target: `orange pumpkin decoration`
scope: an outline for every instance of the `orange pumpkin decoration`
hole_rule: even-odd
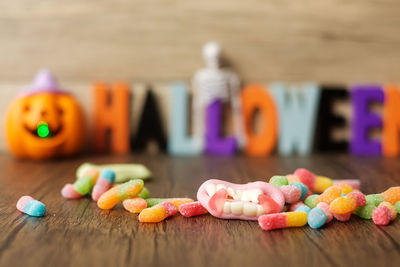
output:
[[[5,135],[10,149],[13,154],[20,158],[27,158],[42,159],[55,157],[72,155],[80,151],[83,145],[85,136],[84,131],[84,117],[81,109],[78,103],[71,95],[60,90],[57,86],[50,72],[42,69],[37,75],[33,84],[26,90],[16,100],[11,103],[6,116]]]

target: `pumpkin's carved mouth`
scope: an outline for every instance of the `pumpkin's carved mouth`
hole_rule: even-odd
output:
[[[35,137],[43,139],[43,138],[48,139],[48,138],[52,138],[56,137],[60,133],[62,129],[62,125],[61,125],[56,129],[51,129],[51,127],[48,127],[49,131],[49,132],[46,137],[39,136],[38,130],[37,128],[33,129],[32,129],[26,125],[24,125],[25,130]]]

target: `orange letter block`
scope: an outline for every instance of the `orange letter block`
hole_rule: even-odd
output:
[[[270,154],[276,145],[277,137],[277,111],[272,97],[259,85],[248,85],[242,92],[242,100],[243,118],[244,120],[247,143],[245,151],[248,155],[257,156],[261,156]],[[257,135],[254,134],[252,128],[252,117],[256,109],[259,109],[262,117],[261,124],[262,122],[262,127],[260,131]]]
[[[398,87],[394,85],[389,85],[384,89],[385,96],[383,112],[383,120],[382,143],[382,152],[384,156],[389,157],[397,156],[399,153],[399,144],[400,122],[400,92]]]
[[[126,84],[120,83],[114,85],[112,90],[109,90],[105,84],[94,84],[94,144],[94,150],[98,152],[103,152],[107,151],[107,134],[109,130],[111,132],[110,141],[110,149],[112,152],[121,154],[129,152],[129,134],[130,129],[129,120],[129,105],[130,99],[128,87]]]

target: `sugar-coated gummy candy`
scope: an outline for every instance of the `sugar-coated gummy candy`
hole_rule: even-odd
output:
[[[324,176],[316,176],[315,182],[314,186],[313,191],[317,193],[321,193],[327,189],[327,188],[331,187],[334,183],[332,179]]]
[[[114,207],[117,203],[126,199],[132,198],[138,195],[138,193],[142,190],[144,185],[143,180],[138,179],[134,179],[122,184],[113,187],[101,195],[97,203],[98,207],[102,209],[110,209]]]
[[[300,182],[299,176],[298,178],[297,176],[293,174],[289,174],[285,176],[287,178],[288,182]]]
[[[325,224],[332,220],[333,214],[330,212],[328,204],[321,202],[314,208],[308,213],[308,223],[311,228],[317,229],[321,227]]]
[[[138,197],[143,198],[141,199],[146,199],[150,197],[150,191],[145,187],[143,187],[143,188],[139,194],[138,193]]]
[[[368,194],[370,195],[366,195],[366,200],[367,204],[371,204],[377,207],[380,203],[384,201],[384,200],[381,194]]]
[[[309,196],[304,200],[304,204],[308,206],[308,207],[312,209],[316,207],[318,203],[318,199],[319,195],[318,194],[314,194]]]
[[[387,225],[396,218],[397,214],[397,211],[395,207],[389,202],[383,201],[385,202],[380,203],[378,207],[373,211],[372,216],[373,221],[376,225],[380,225],[383,226]]]
[[[361,207],[357,207],[353,213],[354,214],[363,219],[372,219],[372,214],[376,207],[374,204],[369,204],[367,203],[366,205]]]
[[[345,184],[351,187],[355,190],[359,190],[360,188],[360,180],[358,179],[344,179],[342,180],[336,180],[332,181],[335,183],[332,185],[340,185]]]
[[[300,189],[301,190],[301,194],[300,199],[303,200],[306,196],[309,191],[307,186],[300,182],[291,182],[290,185],[293,186],[294,186]]]
[[[353,213],[345,213],[343,214],[334,214],[334,218],[335,218],[339,221],[340,221],[344,222],[349,220],[351,218],[351,214]]]
[[[150,178],[152,175],[148,168],[141,164],[115,164],[97,165],[90,163],[84,163],[79,166],[76,172],[76,175],[78,178],[83,176],[83,174],[86,170],[91,168],[95,168],[100,171],[106,168],[108,168],[114,171],[116,176],[114,181],[117,183],[122,183],[128,181],[132,179],[140,179],[144,180]]]
[[[102,171],[101,172],[98,178],[96,183],[93,188],[92,195],[92,200],[97,201],[103,193],[104,193],[109,189],[110,189],[115,180],[115,172],[110,169],[107,168]]]
[[[138,197],[134,197],[136,198],[127,199],[123,201],[123,207],[128,211],[132,213],[140,213],[143,209],[147,208],[147,203],[145,199]]]
[[[287,212],[277,213],[271,214],[261,215],[258,219],[259,224],[262,229],[267,231],[271,230],[287,228],[292,227],[299,227],[304,226],[307,222],[307,213],[302,211],[295,211],[293,212]]]
[[[32,198],[33,197],[27,196],[22,196],[18,201],[16,205],[16,207],[19,211],[24,213],[30,216],[39,217],[44,216],[44,215],[46,211],[46,206],[41,202]]]
[[[179,206],[179,213],[185,217],[191,217],[201,215],[208,213],[208,211],[203,207],[199,201],[194,201],[196,202],[186,203]]]
[[[337,198],[341,197],[342,193],[342,189],[338,186],[332,186],[325,190],[318,198],[318,202],[323,202],[329,204],[334,200]]]
[[[394,205],[397,210],[397,211],[400,215],[400,201],[397,201],[395,205]]]
[[[273,176],[269,181],[269,183],[276,186],[277,187],[279,187],[284,186],[289,184],[288,179],[284,176]]]
[[[148,208],[167,201],[170,202],[175,205],[176,208],[178,209],[180,205],[193,202],[195,200],[188,198],[150,198],[146,199]]]
[[[315,184],[316,178],[315,174],[304,168],[300,168],[295,170],[294,175],[298,177],[300,181],[301,182],[305,185],[312,190],[314,190],[314,186]]]
[[[391,203],[393,206],[396,202],[400,201],[400,186],[395,186],[397,187],[391,187],[382,193],[381,194],[384,200],[385,201]]]
[[[62,188],[61,193],[61,194],[64,198],[71,199],[77,199],[82,197],[85,195],[82,195],[77,192],[76,191],[73,184],[67,184]]]
[[[99,173],[97,169],[91,168],[92,169],[88,169],[84,172],[82,177],[78,177],[74,184],[74,188],[76,192],[82,195],[84,195],[88,194],[92,191],[93,187],[96,183],[99,175]]]
[[[139,217],[139,221],[142,222],[153,223],[160,222],[164,220],[168,217],[174,215],[177,211],[177,209],[173,203],[166,201],[152,207],[144,209],[140,212]]]
[[[302,193],[301,189],[295,186],[291,185],[284,185],[279,188],[281,191],[285,199],[285,202],[291,204],[291,203],[295,203],[299,201],[301,199]]]
[[[302,202],[300,201],[291,205],[290,206],[289,211],[303,211],[307,213],[308,214],[311,209],[312,208],[310,208]]]

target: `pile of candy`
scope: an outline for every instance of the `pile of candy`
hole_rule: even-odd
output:
[[[360,191],[360,180],[333,180],[327,177],[319,176],[303,168],[297,170],[292,174],[284,176],[274,176],[267,182],[259,181],[246,184],[235,184],[220,180],[212,179],[203,183],[197,191],[197,202],[189,198],[149,198],[150,193],[144,185],[143,179],[149,178],[151,174],[144,166],[138,171],[138,166],[134,166],[125,164],[100,166],[85,164],[78,169],[76,181],[72,184],[66,184],[60,192],[64,197],[70,199],[76,199],[90,194],[100,209],[106,210],[111,209],[120,202],[127,211],[138,214],[139,222],[160,222],[178,212],[185,217],[191,217],[209,213],[213,216],[224,219],[256,220],[263,230],[270,230],[303,226],[307,224],[312,228],[317,229],[327,224],[334,218],[339,221],[348,221],[353,214],[365,219],[372,219],[376,225],[387,225],[395,219],[400,210],[400,186],[388,188],[384,193],[365,195]],[[42,216],[45,212],[44,204],[30,197],[24,196],[18,202],[17,209],[32,216]],[[116,184],[116,179],[124,183]]]

